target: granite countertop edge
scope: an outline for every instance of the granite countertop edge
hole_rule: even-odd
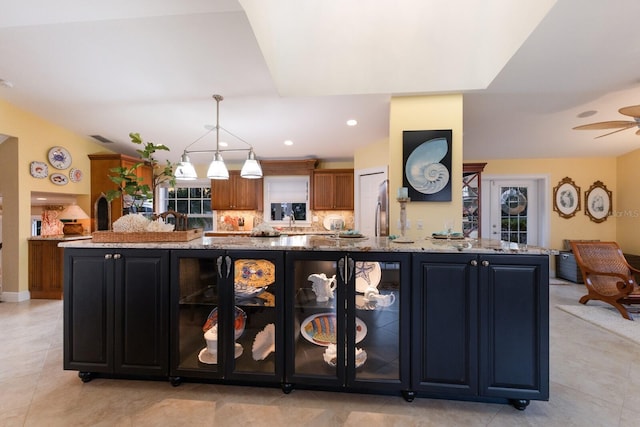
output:
[[[103,248],[158,249],[180,249],[201,250],[212,249],[235,250],[275,250],[298,251],[339,251],[362,252],[397,252],[478,253],[499,253],[521,255],[554,255],[559,251],[535,246],[528,246],[525,250],[515,249],[503,249],[500,241],[487,239],[466,239],[462,241],[450,241],[427,238],[416,239],[410,243],[398,243],[385,237],[376,237],[356,239],[342,238],[337,240],[331,237],[314,235],[302,235],[265,238],[242,236],[212,237],[207,236],[184,242],[148,242],[136,243],[118,242],[100,243],[89,240],[77,240],[60,242],[58,246],[65,248]]]

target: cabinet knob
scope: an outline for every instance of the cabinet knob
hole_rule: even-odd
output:
[[[477,266],[478,262],[477,264],[477,260],[471,260],[470,263],[471,266]]]
[[[481,264],[481,265],[485,267],[489,266],[489,261],[485,260],[483,260]]]
[[[117,253],[113,255],[114,260],[115,259],[119,259],[121,258],[121,254]]]
[[[106,259],[110,259],[112,258],[112,254],[105,254],[104,257]]]

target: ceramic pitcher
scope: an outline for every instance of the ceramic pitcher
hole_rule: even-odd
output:
[[[334,292],[336,285],[336,280],[334,274],[330,279],[323,273],[317,274],[312,274],[308,276],[308,280],[312,282],[312,289],[316,296],[316,301],[321,302],[325,302],[334,297]]]

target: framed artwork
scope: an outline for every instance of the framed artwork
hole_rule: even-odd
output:
[[[554,201],[553,210],[557,212],[562,218],[571,218],[581,209],[580,192],[580,187],[577,186],[573,180],[568,177],[564,177],[553,190],[553,197]]]
[[[591,221],[598,223],[603,222],[612,214],[612,194],[601,181],[595,181],[585,193],[585,214],[590,217]]]
[[[408,197],[413,201],[451,201],[452,197],[451,169],[452,155],[452,130],[424,130],[422,131],[403,131],[403,186],[408,188]]]

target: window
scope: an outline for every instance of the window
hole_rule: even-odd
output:
[[[270,176],[264,177],[264,221],[270,224],[279,226],[288,225],[291,215],[295,220],[297,226],[311,226],[310,215],[309,190],[310,181],[309,176],[302,176]]]
[[[197,180],[188,183],[184,182],[178,182],[176,187],[169,188],[165,186],[159,190],[160,205],[163,211],[167,211],[171,210],[188,215],[188,228],[203,228],[205,231],[213,229],[213,220],[211,206],[211,189],[209,180]]]

